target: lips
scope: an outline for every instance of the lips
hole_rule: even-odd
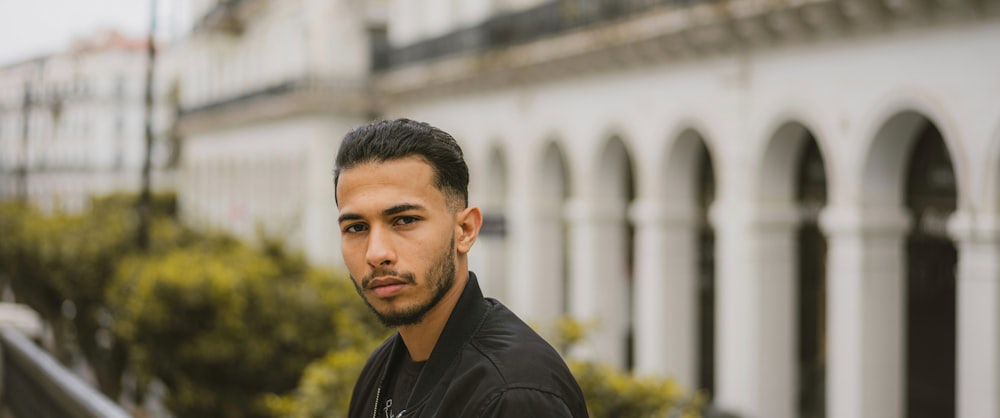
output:
[[[407,283],[405,280],[393,277],[382,277],[373,279],[368,283],[367,288],[373,292],[379,297],[389,297],[394,295],[400,291]]]

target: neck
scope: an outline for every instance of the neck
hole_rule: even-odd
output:
[[[397,329],[413,361],[419,362],[428,360],[442,332],[468,281],[468,269],[462,269],[457,272],[454,284],[437,305],[430,310],[418,324],[402,326]]]

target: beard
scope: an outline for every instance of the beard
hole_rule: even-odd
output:
[[[429,311],[437,305],[454,285],[455,275],[455,265],[454,242],[453,240],[448,249],[426,272],[427,283],[421,288],[430,292],[430,296],[426,299],[417,301],[413,306],[405,306],[399,309],[382,311],[377,310],[365,295],[363,291],[374,277],[389,276],[399,277],[409,284],[415,284],[415,275],[409,272],[401,273],[394,271],[376,269],[362,279],[360,284],[352,277],[356,290],[370,310],[374,313],[381,323],[387,327],[397,327],[419,324]]]

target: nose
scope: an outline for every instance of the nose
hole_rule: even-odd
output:
[[[383,228],[372,228],[369,233],[369,240],[366,253],[366,262],[374,268],[392,266],[396,261],[396,254],[394,248],[391,232]]]

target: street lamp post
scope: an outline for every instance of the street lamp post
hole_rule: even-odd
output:
[[[151,186],[151,157],[153,142],[152,120],[153,114],[154,70],[156,59],[155,36],[157,16],[156,0],[150,0],[150,25],[147,46],[147,67],[145,85],[145,144],[140,197],[138,205],[139,224],[138,233],[138,244],[140,249],[145,250],[149,244],[149,229],[152,217]]]
[[[30,80],[25,80],[24,85],[22,105],[22,132],[21,163],[18,172],[18,182],[17,186],[18,192],[18,200],[25,205],[28,201],[27,177],[29,160],[28,148],[30,128],[29,127],[32,102],[31,85]]]

